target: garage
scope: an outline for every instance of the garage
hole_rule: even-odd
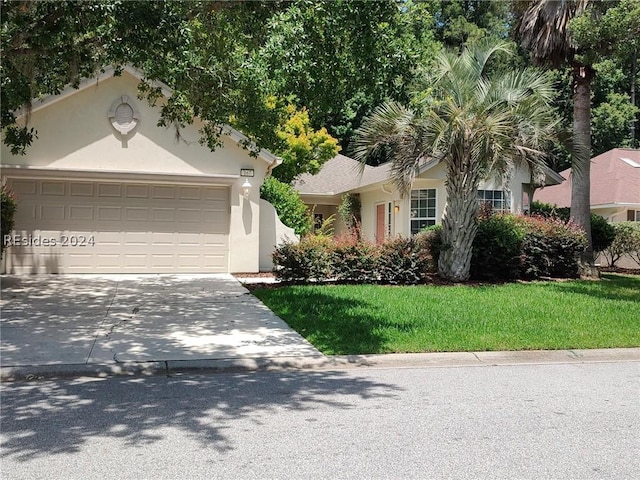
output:
[[[153,182],[47,178],[35,179],[31,178],[9,177],[7,181],[9,188],[17,195],[18,203],[14,233],[7,251],[6,273],[213,273],[229,271],[230,187],[195,184],[176,184],[169,182]]]

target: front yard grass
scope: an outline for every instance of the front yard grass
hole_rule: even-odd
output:
[[[640,346],[640,276],[605,274],[600,281],[573,281],[541,282],[472,286],[435,286],[325,285],[291,286],[269,289],[258,289],[252,292],[279,316],[325,354],[356,354],[406,352],[607,348]]]

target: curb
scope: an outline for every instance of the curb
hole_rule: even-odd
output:
[[[305,371],[340,370],[362,368],[402,368],[494,366],[520,365],[640,362],[640,348],[617,348],[613,349],[504,351],[498,352],[447,352],[333,356],[253,358],[233,358],[209,360],[170,360],[105,364],[67,364],[0,367],[0,381],[5,382],[79,377],[83,376],[103,378],[115,376],[141,376],[162,375],[171,376],[185,374],[214,373],[244,373],[258,371]]]

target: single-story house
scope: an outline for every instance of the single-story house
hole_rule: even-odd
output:
[[[338,215],[338,208],[344,194],[359,194],[361,205],[361,226],[364,237],[378,242],[391,237],[412,235],[429,225],[440,224],[446,203],[446,192],[445,183],[446,171],[442,162],[428,161],[421,165],[410,196],[403,198],[390,179],[390,163],[374,167],[362,164],[344,155],[338,155],[326,163],[317,175],[304,174],[294,183],[302,199],[314,213],[318,223],[332,215],[336,215],[335,231],[338,236],[345,228]],[[479,201],[489,202],[495,211],[521,212],[527,210],[536,185],[527,169],[521,167],[514,170],[508,185],[502,185],[498,180],[488,180],[481,184],[478,194]],[[560,183],[565,179],[547,168],[543,182],[548,185]]]
[[[6,146],[2,146],[1,182],[16,194],[18,203],[13,235],[3,240],[7,246],[2,263],[4,273],[179,273],[254,272],[270,268],[270,253],[281,238],[294,232],[280,224],[272,206],[258,197],[264,179],[281,160],[264,149],[255,157],[241,146],[247,137],[229,127],[222,139],[223,147],[214,152],[199,143],[199,121],[182,129],[178,140],[175,130],[157,127],[162,101],[153,107],[137,98],[137,86],[142,77],[136,69],[126,68],[119,77],[110,68],[98,77],[84,81],[77,90],[71,87],[57,95],[34,101],[28,123],[36,128],[38,137],[23,156],[12,154]],[[158,84],[167,98],[172,92],[164,85]]]
[[[591,185],[590,196],[592,213],[600,215],[611,222],[630,221],[640,221],[640,150],[616,148],[596,156],[591,160],[590,177]],[[571,168],[559,173],[569,180],[558,185],[547,186],[537,191],[535,195],[535,200],[563,207],[570,207],[571,201]]]

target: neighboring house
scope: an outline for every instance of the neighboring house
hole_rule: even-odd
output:
[[[35,101],[29,114],[29,124],[37,128],[38,138],[24,156],[12,155],[6,146],[2,146],[1,180],[17,195],[18,203],[14,235],[9,240],[2,267],[5,273],[180,273],[251,272],[270,268],[269,253],[284,234],[293,235],[292,230],[280,225],[272,206],[259,198],[259,189],[266,175],[280,163],[278,158],[263,149],[255,158],[240,146],[246,137],[230,128],[222,139],[223,147],[213,152],[199,144],[199,121],[182,129],[178,140],[175,130],[157,127],[160,109],[137,99],[137,88],[141,75],[134,69],[126,68],[121,76],[113,77],[113,69],[81,84],[79,89],[69,88],[58,95]],[[159,84],[166,98],[172,94],[167,87]]]
[[[591,188],[590,195],[592,212],[602,216],[610,222],[631,221],[640,221],[640,150],[624,149],[616,148],[595,157],[591,161],[590,175],[591,181]],[[570,207],[571,201],[571,168],[559,173],[568,180],[562,184],[542,188],[535,193],[535,200],[563,207]]]
[[[375,167],[365,166],[346,156],[338,155],[326,163],[317,175],[303,175],[294,183],[304,202],[312,209],[318,222],[336,213],[344,193],[360,194],[362,231],[366,238],[380,242],[384,239],[401,235],[407,237],[418,232],[426,226],[440,224],[446,203],[445,170],[443,164],[434,161],[426,162],[421,165],[410,196],[402,198],[390,179],[390,163]],[[479,201],[490,202],[495,211],[519,212],[527,209],[534,189],[529,172],[522,168],[515,170],[508,185],[502,185],[498,182],[489,180],[482,184],[478,193]],[[548,170],[544,180],[547,185],[564,181],[560,175]],[[344,224],[339,219],[336,223],[336,235],[344,231]]]

